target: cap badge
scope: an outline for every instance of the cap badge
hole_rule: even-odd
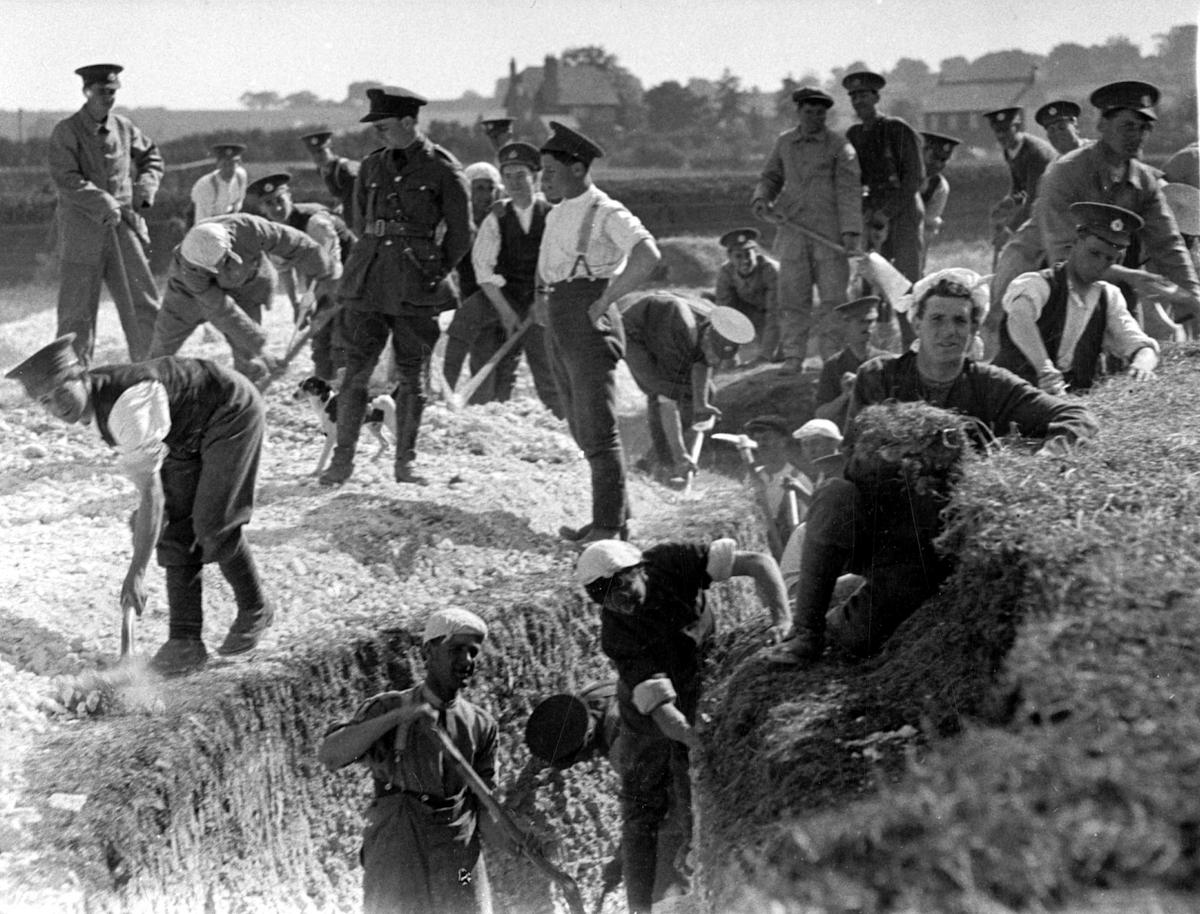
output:
[[[1124,230],[1124,223],[1122,219],[1116,217],[1110,224],[1110,229],[1115,232],[1119,232]]]

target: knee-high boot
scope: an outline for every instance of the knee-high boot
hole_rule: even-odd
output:
[[[243,538],[232,555],[219,563],[221,571],[233,590],[238,613],[223,643],[218,649],[218,653],[225,655],[240,654],[256,646],[263,633],[273,622],[274,613],[263,593],[260,577],[248,543]]]
[[[337,409],[337,442],[329,465],[320,478],[322,485],[335,485],[346,481],[353,474],[354,458],[362,423],[365,416],[368,398],[366,390],[355,387],[346,387],[338,394]]]

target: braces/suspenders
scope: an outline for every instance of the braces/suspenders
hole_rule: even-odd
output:
[[[577,253],[567,280],[572,281],[581,263],[589,279],[595,279],[587,261],[586,254],[594,227],[596,213],[599,207],[600,201],[596,200],[590,206],[581,223],[577,244]]]

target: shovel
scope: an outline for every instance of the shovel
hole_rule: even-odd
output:
[[[135,653],[135,642],[137,613],[133,603],[122,606],[121,639],[120,657],[125,658]]]
[[[479,370],[465,382],[460,390],[449,390],[447,396],[447,403],[454,412],[460,410],[490,375],[498,364],[518,342],[534,321],[534,315],[532,309],[530,313]]]

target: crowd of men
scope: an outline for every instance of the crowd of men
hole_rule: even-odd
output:
[[[54,129],[50,151],[62,261],[57,339],[8,372],[56,418],[95,425],[139,490],[122,603],[141,613],[151,552],[166,570],[169,633],[151,664],[168,676],[204,666],[201,567],[215,562],[232,587],[239,613],[218,652],[251,651],[274,618],[243,529],[251,517],[266,416],[260,389],[276,373],[260,317],[274,294],[286,291],[313,339],[313,372],[338,386],[337,439],[320,483],[337,487],[351,478],[374,370],[386,346],[394,356],[395,482],[419,486],[417,442],[442,312],[458,311],[446,334],[445,383],[456,386],[463,364],[492,376],[476,402],[511,397],[522,351],[543,404],[564,422],[590,465],[590,521],[559,533],[581,549],[574,577],[601,610],[600,646],[616,670],[595,727],[621,776],[622,870],[630,911],[646,912],[664,892],[687,888],[687,869],[659,843],[673,814],[687,847],[689,750],[702,744],[696,725],[702,654],[715,624],[705,591],[734,575],[753,578],[769,611],[767,662],[815,663],[830,640],[854,655],[874,652],[943,582],[952,564],[932,548],[941,525],[937,501],[893,503],[863,468],[879,458],[879,434],[870,423],[884,404],[913,404],[906,429],[933,422],[951,459],[972,433],[991,440],[1016,429],[1052,458],[1097,433],[1083,393],[1109,373],[1152,379],[1162,339],[1182,338],[1200,311],[1196,264],[1200,209],[1195,146],[1168,163],[1167,184],[1139,156],[1156,118],[1157,88],[1130,80],[1097,88],[1098,138],[1080,138],[1078,103],[1052,100],[1034,114],[1049,141],[1028,134],[1019,107],[986,114],[1012,175],[1010,191],[993,208],[995,275],[950,268],[925,276],[927,241],[939,232],[950,188],[943,171],[960,140],[926,132],[881,112],[883,76],[851,72],[842,82],[859,121],[843,135],[825,124],[834,98],[815,86],[795,90],[797,124],[770,149],[747,211],[775,231],[771,254],[756,227],[731,228],[719,240],[728,253],[711,300],[664,290],[634,298],[661,259],[656,242],[634,213],[595,185],[590,168],[605,151],[584,133],[557,122],[540,146],[512,137],[510,119],[487,121],[497,160],[463,166],[421,131],[422,96],[404,89],[370,88],[366,116],[381,145],[359,163],[335,155],[327,129],[300,137],[337,206],[294,201],[288,173],[247,180],[238,143],[214,146],[217,167],[193,187],[194,222],[175,251],[161,295],[149,270],[145,219],[164,170],[156,145],[113,107],[121,66],[80,67],[86,104]],[[366,911],[485,911],[488,892],[479,839],[496,840],[479,800],[495,782],[496,720],[462,697],[488,633],[485,621],[463,609],[435,612],[423,630],[423,684],[370,698],[321,742],[320,758],[331,770],[362,761],[375,784],[362,853]],[[756,362],[779,363],[782,376],[818,371],[816,418],[793,431],[780,416],[756,417],[737,438],[762,498],[771,552],[742,551],[731,539],[638,547],[630,543],[626,461],[616,417],[616,369],[623,358],[646,396],[654,462],[669,485],[690,485],[702,424],[720,416],[712,375],[757,338]],[[572,764],[591,737],[566,738],[598,705],[566,699],[527,732],[531,748],[549,764]],[[92,365],[101,279],[112,294],[128,344],[130,364]],[[192,331],[208,322],[229,340],[233,369],[175,355]]]

